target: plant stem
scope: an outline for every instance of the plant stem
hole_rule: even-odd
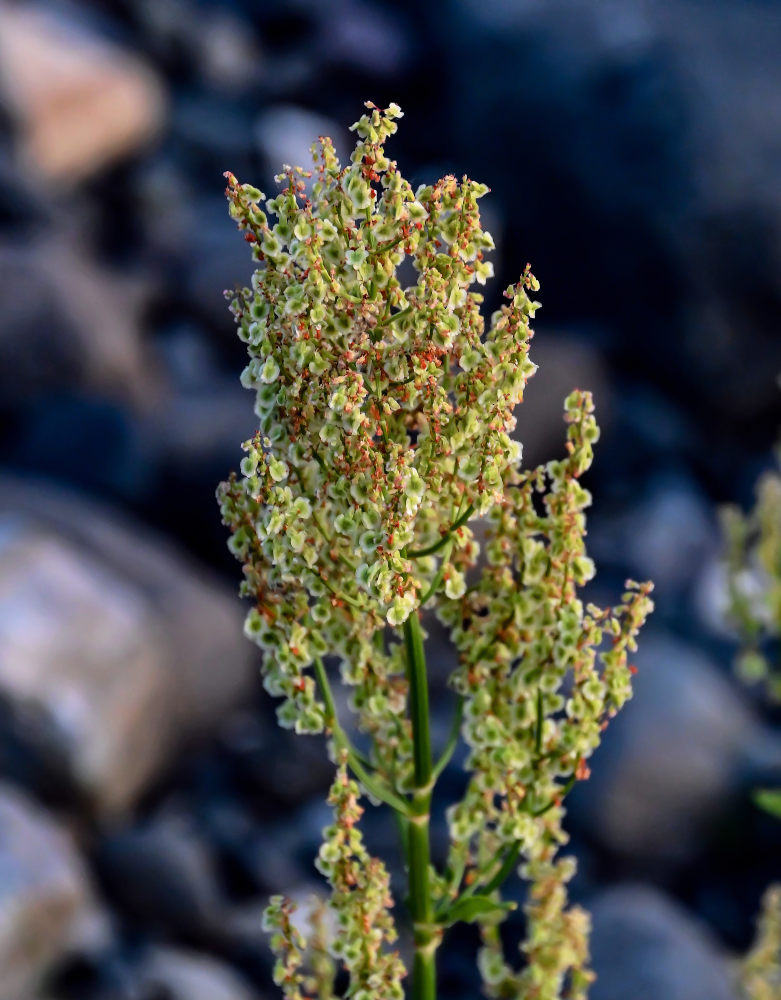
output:
[[[405,549],[404,554],[407,558],[415,559],[432,554],[438,551],[446,545],[452,533],[462,526],[467,522],[474,512],[474,506],[470,504],[461,516],[457,518],[437,541],[421,549],[413,550]]]
[[[412,1000],[436,1000],[436,953],[441,937],[441,930],[436,924],[429,877],[430,863],[430,847],[429,826],[433,776],[429,721],[428,688],[424,647],[418,611],[414,611],[404,624],[404,633],[409,686],[410,717],[412,725],[414,765],[414,785],[408,825],[408,867],[410,908],[413,921],[415,950],[412,983]]]
[[[402,816],[406,817],[410,811],[406,801],[391,790],[379,775],[373,774],[364,766],[361,756],[353,746],[348,736],[339,724],[334,701],[324,664],[321,658],[317,657],[314,661],[314,672],[325,704],[327,725],[331,730],[336,749],[347,751],[349,765],[355,776],[364,786],[367,792],[379,801],[386,803]]]

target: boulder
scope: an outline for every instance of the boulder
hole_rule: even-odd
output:
[[[184,814],[162,815],[139,826],[108,833],[102,840],[96,852],[96,862],[103,886],[114,903],[125,916],[146,931],[155,931],[200,944],[220,939],[225,905],[209,851]]]
[[[242,609],[239,601],[204,571],[157,537],[96,503],[39,482],[4,477],[0,482],[0,692],[13,701],[39,709],[53,725],[75,784],[100,812],[122,811],[130,805],[185,739],[209,732],[252,687],[252,649],[242,635]]]
[[[169,1000],[255,1000],[256,995],[237,973],[216,960],[192,952],[171,948],[159,948],[152,953],[145,965],[141,980],[145,987],[160,989]]]
[[[133,55],[91,32],[73,18],[60,17],[43,6],[4,4],[0,6],[0,101],[8,107],[17,125],[19,158],[25,167],[45,181],[66,184],[78,182],[145,145],[159,132],[165,117],[165,102],[162,84],[149,67]]]
[[[89,258],[63,237],[0,244],[0,297],[4,307],[0,322],[0,392],[6,406],[23,404],[48,393],[72,393],[81,391],[140,405],[156,396],[159,382],[149,356],[142,343],[140,319],[145,294],[140,285],[122,278]]]
[[[53,819],[16,789],[2,783],[0,787],[0,967],[0,1000],[16,1000],[36,990],[49,970],[72,947],[78,944],[80,925],[89,920],[93,906],[87,873],[68,835]]]
[[[607,849],[636,866],[649,865],[675,866],[693,859],[716,820],[728,812],[735,798],[759,783],[777,784],[781,779],[781,738],[762,726],[739,689],[705,655],[672,637],[652,630],[640,639],[633,698],[606,731],[603,743],[593,757],[592,777],[573,792],[570,803],[574,822]]]
[[[627,884],[608,889],[590,904],[593,926],[591,941],[592,966],[598,975],[589,995],[592,1000],[737,1000],[738,996],[727,959],[708,931],[676,903],[650,886]]]

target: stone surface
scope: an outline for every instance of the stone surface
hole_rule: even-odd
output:
[[[564,399],[576,388],[588,389],[593,394],[598,421],[603,432],[610,428],[611,396],[608,375],[602,358],[587,336],[579,336],[564,332],[546,331],[533,339],[530,350],[530,358],[539,368],[525,388],[523,404],[516,409],[517,428],[513,436],[523,443],[523,463],[528,468],[563,455],[566,436],[566,426],[563,419]]]
[[[617,562],[629,572],[633,578],[654,580],[658,608],[666,612],[676,605],[687,588],[694,586],[703,566],[711,559],[720,554],[721,542],[715,510],[692,477],[675,471],[660,471],[646,483],[639,500],[618,517],[599,520],[590,540],[590,547],[598,565]]]
[[[0,970],[0,1000],[20,1000],[27,992],[32,993],[52,966],[79,938],[79,924],[87,920],[92,904],[87,873],[69,837],[39,808],[10,786],[0,785]]]
[[[590,1000],[732,1000],[737,1000],[728,963],[714,940],[688,913],[657,890],[647,886],[626,884],[607,890],[591,903],[593,926],[591,941],[592,965],[597,974],[597,980],[590,990]]]
[[[216,960],[191,952],[170,948],[159,948],[153,952],[146,964],[141,978],[145,987],[163,990],[167,1000],[252,1000],[257,996],[236,973]]]
[[[150,68],[135,57],[75,24],[73,19],[60,18],[42,6],[27,5],[21,6],[5,3],[0,6],[0,92],[17,123],[19,138],[19,155],[24,165],[47,181],[69,183],[79,181],[147,143],[161,128],[166,110],[162,86]]]
[[[571,798],[573,818],[607,849],[639,866],[649,863],[678,864],[690,860],[712,824],[727,808],[733,796],[761,780],[772,783],[781,776],[781,739],[764,728],[750,709],[742,692],[699,651],[656,631],[642,635],[639,652],[634,658],[639,670],[634,680],[634,697],[612,723],[593,759],[592,777],[576,789]]]
[[[508,165],[500,178],[488,173],[493,188],[505,201],[509,224],[523,233],[549,309],[611,320],[616,331],[615,351],[636,369],[646,365],[646,378],[669,387],[682,398],[695,396],[715,419],[748,420],[776,403],[772,374],[781,368],[781,345],[778,335],[781,222],[781,102],[777,100],[781,78],[781,12],[776,4],[656,2],[652,0],[555,1],[467,0],[442,27],[451,32],[446,54],[457,90],[459,114],[470,127],[453,129],[470,174],[483,177],[497,162]],[[514,105],[534,108],[534,153],[528,154],[529,131],[497,127]],[[665,363],[668,350],[678,357],[675,366]]]
[[[0,485],[0,688],[15,701],[36,705],[46,713],[59,733],[75,783],[100,809],[111,811],[127,807],[185,738],[210,730],[249,688],[252,651],[241,633],[242,610],[239,602],[195,566],[156,538],[91,502],[38,483],[4,479]]]
[[[344,163],[348,147],[346,143],[343,125],[298,106],[289,104],[276,104],[268,107],[257,117],[254,130],[257,146],[262,156],[269,175],[273,176],[279,172],[281,164],[308,167],[311,163],[310,147],[322,135],[332,138],[338,155]]]
[[[137,827],[107,834],[96,852],[97,866],[103,885],[125,916],[147,931],[161,932],[194,942],[202,943],[220,939],[224,904],[209,852],[185,816],[162,816]]]
[[[63,238],[0,243],[0,297],[4,303],[0,322],[0,389],[5,405],[24,403],[45,393],[86,391],[140,404],[154,396],[158,382],[150,357],[142,345],[139,318],[143,302],[142,288],[88,259],[74,244]]]

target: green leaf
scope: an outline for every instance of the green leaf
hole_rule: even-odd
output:
[[[777,818],[781,820],[781,789],[759,789],[754,792],[753,797],[755,804],[765,811]]]
[[[487,916],[494,916],[500,913],[506,913],[516,908],[516,904],[509,902],[500,902],[487,895],[474,895],[469,897],[458,899],[451,906],[440,918],[439,922],[445,926],[450,926],[458,922],[473,922]]]

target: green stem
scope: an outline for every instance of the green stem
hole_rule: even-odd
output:
[[[339,723],[331,690],[324,664],[321,658],[317,657],[314,662],[315,676],[323,698],[326,710],[326,721],[332,732],[334,742],[337,748],[346,750],[350,768],[369,794],[378,800],[385,803],[404,816],[409,815],[409,804],[393,792],[377,774],[371,774],[364,765],[360,755]]]
[[[412,312],[412,306],[408,306],[380,321],[375,325],[374,330],[378,330],[387,326],[399,319],[404,318]]]
[[[446,546],[446,551],[442,554],[440,566],[428,589],[421,598],[419,604],[422,609],[428,601],[436,592],[440,586],[452,551],[453,543],[452,537]]]
[[[463,718],[463,698],[459,695],[457,700],[456,707],[447,742],[439,759],[433,769],[433,775],[435,781],[445,769],[452,757],[458,744]]]
[[[413,736],[414,784],[408,827],[408,869],[410,906],[414,929],[414,956],[412,986],[412,1000],[436,1000],[436,952],[441,939],[441,930],[436,924],[430,882],[430,840],[429,829],[433,776],[429,720],[428,687],[424,647],[418,612],[416,611],[403,623],[409,687],[410,716]]]
[[[482,870],[474,872],[474,877],[472,882],[452,900],[441,906],[437,914],[438,919],[443,923],[447,922],[447,913],[464,901],[479,893],[483,895],[489,895],[501,887],[517,863],[520,853],[520,844],[515,844],[506,854],[500,866],[488,882],[484,881],[498,859],[494,859],[491,865]]]
[[[532,817],[539,817],[543,815],[563,800],[573,788],[577,780],[577,775],[573,774],[567,782],[554,797],[541,807],[531,810]]]
[[[384,244],[379,245],[370,251],[370,255],[375,255],[388,252],[403,242],[409,239],[409,235],[406,236],[402,235]]]
[[[474,511],[474,507],[470,504],[464,513],[456,519],[447,531],[443,534],[439,540],[421,549],[414,550],[406,550],[404,554],[407,558],[418,558],[432,554],[445,546],[449,540],[452,533],[465,524],[472,515]]]

